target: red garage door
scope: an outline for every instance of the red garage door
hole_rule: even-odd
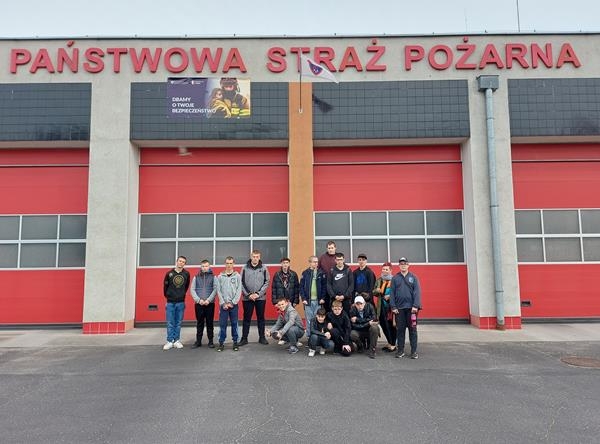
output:
[[[81,323],[83,307],[85,244],[85,215],[87,211],[88,149],[11,149],[0,151],[0,233],[0,286],[11,291],[0,291],[0,324],[50,324]]]
[[[394,272],[398,272],[397,261],[401,254],[410,257],[412,271],[420,277],[423,289],[423,318],[469,319],[467,272],[464,258],[462,222],[463,198],[460,147],[455,145],[443,146],[391,147],[351,147],[319,148],[315,150],[314,186],[315,226],[318,251],[323,250],[327,239],[335,239],[339,249],[345,253],[347,262],[355,263],[357,253],[367,252],[374,271],[379,274],[381,262],[390,259],[394,264]]]
[[[196,217],[198,225],[207,220],[218,225],[221,218],[227,225],[236,218],[242,222],[249,219],[255,232],[262,221],[268,220],[287,232],[273,241],[264,237],[253,241],[254,246],[261,245],[272,246],[277,252],[268,256],[280,258],[279,252],[287,243],[288,181],[287,150],[279,148],[215,148],[190,149],[191,156],[178,156],[176,149],[141,149],[139,208],[142,220],[163,216],[167,232],[170,221],[175,221],[180,228],[182,221]],[[163,263],[152,265],[154,251],[161,255],[161,247],[169,258],[176,250],[180,255],[183,244],[188,245],[195,240],[180,241],[176,234],[163,241],[154,242],[155,250],[146,249],[147,243],[140,242],[141,255],[137,275],[136,304],[136,322],[164,322],[164,298],[162,292],[162,282],[165,272],[174,265]],[[233,251],[225,253],[234,255],[235,248],[243,249],[243,257],[236,259],[237,271],[250,253],[244,245],[250,245],[248,240],[231,241]],[[219,243],[214,244],[211,240],[202,254],[206,257],[219,257]],[[194,319],[193,305],[188,303],[185,314],[186,321]],[[188,269],[193,276],[197,271],[200,264],[193,261]],[[267,316],[274,319],[275,313],[271,304],[267,304]],[[223,269],[222,262],[213,265],[213,270],[217,275]],[[270,270],[272,275],[278,267],[274,266]]]
[[[600,144],[564,144],[560,145],[516,145],[512,147],[514,188],[519,264],[519,277],[522,305],[522,317],[531,319],[540,318],[587,318],[600,316],[600,186]]]

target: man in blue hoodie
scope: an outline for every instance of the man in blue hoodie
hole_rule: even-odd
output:
[[[215,306],[214,301],[217,289],[215,282],[216,279],[210,266],[210,262],[206,259],[201,262],[201,266],[196,276],[193,277],[190,290],[194,302],[195,314],[197,322],[196,327],[196,341],[192,346],[194,349],[202,346],[202,340],[205,321],[209,348],[214,348],[214,318]]]
[[[239,343],[239,347],[248,344],[248,337],[252,316],[255,308],[256,313],[259,342],[264,345],[268,345],[268,341],[265,337],[265,319],[266,297],[266,291],[269,285],[270,277],[267,267],[261,262],[261,252],[258,250],[253,250],[250,255],[250,258],[242,269],[241,274],[242,288],[243,312],[243,320],[242,337]]]
[[[395,275],[391,281],[390,300],[390,306],[392,311],[395,315],[397,328],[397,347],[396,358],[400,358],[404,356],[405,336],[405,330],[408,329],[409,333],[409,339],[411,350],[410,359],[418,359],[417,346],[417,336],[416,317],[421,307],[421,289],[418,277],[409,271],[409,263],[406,257],[399,258],[400,272]],[[414,326],[411,320],[411,315],[415,315],[415,321]]]

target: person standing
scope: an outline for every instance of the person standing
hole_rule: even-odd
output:
[[[391,282],[391,291],[390,304],[392,312],[395,314],[397,331],[397,345],[396,358],[404,357],[405,332],[408,328],[409,335],[409,339],[411,350],[410,359],[418,359],[417,346],[417,327],[411,323],[411,315],[415,314],[415,321],[419,310],[421,309],[421,290],[419,281],[416,275],[409,271],[409,263],[406,257],[399,258],[400,272],[395,275]]]
[[[327,290],[331,302],[337,300],[341,302],[345,313],[349,313],[350,307],[353,301],[354,293],[354,280],[352,271],[344,261],[344,254],[339,252],[335,254],[336,265],[327,277]]]
[[[315,255],[308,258],[309,267],[303,271],[300,283],[300,295],[304,310],[306,322],[307,337],[310,338],[311,332],[311,323],[318,309],[322,306],[327,311],[329,307],[327,292],[327,280],[326,275],[322,270],[318,268],[318,259]]]
[[[299,301],[299,281],[297,273],[290,268],[291,259],[285,257],[280,260],[281,268],[275,274],[272,281],[272,291],[271,296],[273,305],[275,305],[278,299],[283,298],[289,300],[294,307]]]
[[[386,262],[382,265],[381,272],[381,276],[376,280],[373,291],[373,296],[377,298],[376,305],[376,310],[377,318],[387,342],[387,344],[381,349],[385,352],[391,352],[396,350],[396,343],[397,335],[394,315],[391,310],[390,303],[391,281],[393,277],[392,272],[392,263]]]
[[[357,256],[359,267],[353,271],[354,279],[354,292],[356,296],[361,295],[365,298],[365,302],[373,304],[372,294],[376,278],[374,272],[368,267],[366,254],[362,253]]]
[[[215,306],[214,301],[216,294],[217,288],[215,283],[216,279],[210,266],[210,262],[206,259],[201,262],[200,269],[197,274],[192,280],[190,292],[195,303],[195,314],[197,322],[196,327],[196,341],[192,346],[194,349],[202,346],[202,340],[205,321],[209,348],[214,348],[214,318]]]
[[[241,276],[242,282],[243,312],[243,322],[242,337],[239,346],[248,345],[248,337],[252,315],[256,308],[257,327],[259,336],[259,344],[268,345],[268,341],[265,337],[265,319],[266,291],[268,287],[270,279],[269,272],[266,266],[264,266],[261,260],[261,252],[255,249],[250,253],[250,258],[242,269]]]
[[[163,284],[163,293],[166,301],[167,342],[163,345],[163,350],[168,350],[174,347],[179,349],[183,348],[180,338],[181,326],[184,314],[185,306],[185,296],[188,290],[190,283],[190,274],[184,268],[188,260],[183,256],[178,256],[175,267],[166,273]]]
[[[332,269],[336,264],[336,249],[337,249],[335,241],[327,241],[326,252],[319,257],[318,266],[323,272],[327,276],[329,275]]]
[[[219,300],[219,345],[217,349],[220,352],[224,350],[224,344],[226,335],[228,320],[231,325],[231,331],[233,342],[233,350],[238,352],[238,305],[242,292],[241,276],[238,272],[234,270],[234,257],[228,256],[225,260],[225,270],[220,273],[216,281],[217,293]]]

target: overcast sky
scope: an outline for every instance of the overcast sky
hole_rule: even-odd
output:
[[[489,32],[500,33],[530,32],[600,32],[600,1],[596,0],[365,0],[214,0],[162,1],[150,0],[3,0],[0,16],[0,38],[25,37],[110,37],[251,36],[292,36],[444,34]]]

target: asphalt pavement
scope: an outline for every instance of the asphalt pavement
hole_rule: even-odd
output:
[[[307,357],[305,346],[295,355],[288,354],[283,346],[257,344],[254,325],[249,344],[233,352],[230,341],[223,353],[206,347],[191,350],[195,329],[187,327],[183,330],[184,349],[163,351],[164,328],[138,328],[124,335],[87,336],[79,330],[0,330],[0,426],[2,443],[335,443],[503,443],[507,442],[596,443],[600,434],[600,368],[600,324],[532,324],[515,331],[485,331],[466,325],[419,325],[419,360],[396,357],[379,351],[374,360],[361,353],[348,357],[333,355]]]

